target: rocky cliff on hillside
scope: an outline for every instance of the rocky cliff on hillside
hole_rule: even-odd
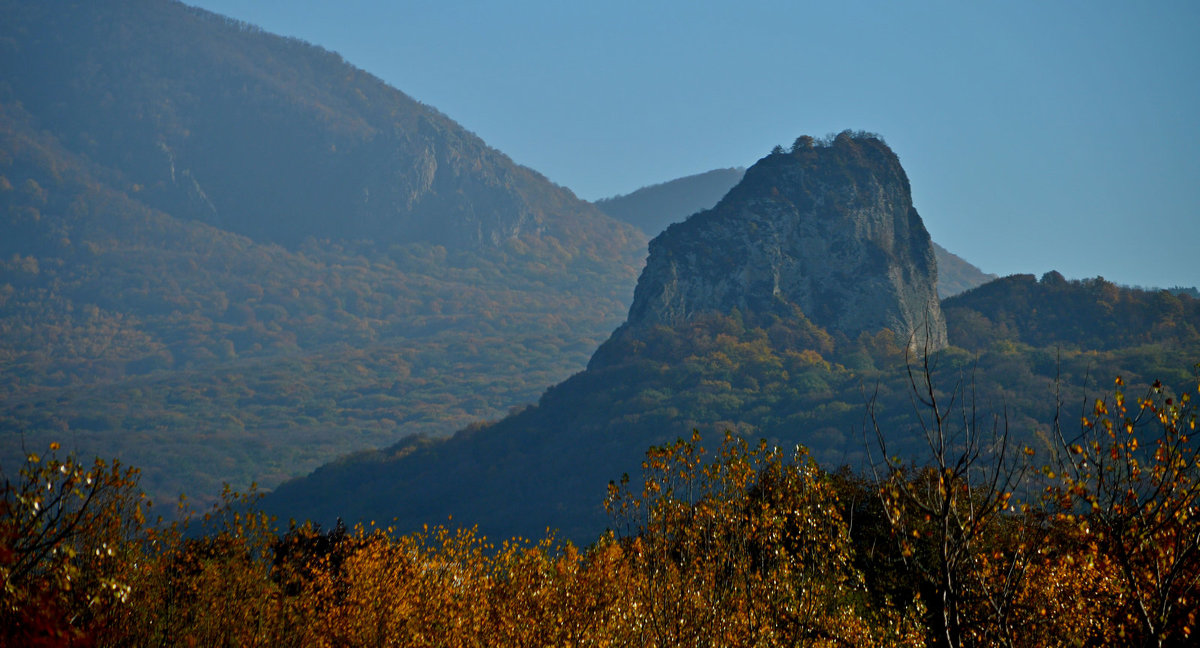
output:
[[[800,137],[790,153],[779,149],[750,168],[742,181],[713,208],[670,227],[651,242],[648,263],[639,279],[626,328],[658,324],[674,326],[702,312],[777,312],[780,305],[793,304],[817,325],[850,338],[887,328],[918,347],[943,348],[947,343],[945,323],[935,290],[937,273],[932,241],[912,203],[909,182],[895,154],[878,137],[844,132],[828,143]]]
[[[714,170],[641,188],[631,193],[595,201],[595,205],[612,217],[634,225],[651,238],[663,232],[669,225],[681,222],[693,214],[711,208],[744,177],[745,167]],[[996,279],[996,275],[987,273],[933,241],[933,245],[937,266],[938,283],[937,292],[941,299],[956,295]]]
[[[592,248],[611,257],[622,244],[639,245],[636,235],[530,169],[520,166],[445,116],[318,46],[265,33],[254,27],[173,1],[129,0],[27,2],[0,0],[0,104],[19,104],[35,121],[35,127],[101,166],[121,174],[113,181],[152,208],[268,242],[292,246],[307,239],[364,240],[385,244],[432,243],[455,249],[484,249],[514,238],[553,237],[559,246]]]

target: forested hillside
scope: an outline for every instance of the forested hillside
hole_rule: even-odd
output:
[[[537,536],[547,525],[580,542],[588,540],[612,523],[592,494],[596,485],[625,472],[635,474],[646,446],[669,443],[696,430],[711,448],[727,431],[784,448],[803,445],[822,465],[866,469],[871,410],[894,456],[917,460],[929,452],[914,407],[909,366],[920,372],[925,349],[911,349],[909,339],[886,328],[850,336],[837,329],[818,326],[803,311],[781,299],[750,309],[732,308],[695,313],[680,324],[624,325],[594,355],[587,370],[549,389],[536,405],[495,423],[468,427],[448,440],[412,438],[385,450],[345,458],[277,489],[265,502],[269,511],[300,519],[395,520],[401,531],[448,521],[476,526],[490,537]],[[949,347],[930,356],[930,376],[943,395],[961,389],[955,403],[967,406],[982,426],[1011,431],[1014,441],[1042,451],[1052,445],[1051,430],[1061,405],[1074,415],[1090,395],[1108,389],[1112,376],[1121,375],[1131,384],[1188,384],[1200,354],[1200,301],[1184,296],[1122,288],[1098,279],[1071,283],[1054,274],[1039,282],[1021,276],[1002,279],[944,302]],[[774,154],[765,159],[755,187],[739,189],[745,204],[762,211],[765,194],[792,205],[787,188],[770,191],[785,177],[795,178],[790,163]],[[651,249],[677,257],[708,258],[665,240]],[[701,287],[729,281],[729,273],[714,271],[713,277],[679,276]],[[702,214],[706,222],[728,223],[729,210]],[[834,194],[844,190],[803,177],[802,181]],[[877,172],[850,164],[845,177]],[[771,224],[752,220],[758,231],[770,231]]]
[[[645,446],[668,443],[698,428],[711,446],[726,430],[786,448],[802,443],[822,465],[865,468],[867,405],[874,400],[875,412],[896,456],[920,458],[927,451],[913,409],[903,344],[889,333],[840,341],[800,317],[756,319],[737,314],[710,315],[679,328],[658,327],[619,346],[600,349],[611,361],[575,376],[547,391],[536,406],[488,426],[472,426],[447,441],[412,439],[387,450],[344,459],[295,482],[285,484],[266,501],[272,512],[330,523],[339,516],[352,520],[389,519],[399,514],[401,528],[419,528],[422,523],[445,523],[447,515],[476,524],[489,535],[534,534],[548,524],[577,539],[587,538],[611,523],[590,490],[623,472],[634,472]],[[946,313],[952,346],[933,357],[934,378],[942,389],[965,385],[981,421],[996,422],[1033,447],[1045,448],[1055,415],[1057,392],[1073,416],[1090,395],[1102,392],[1117,374],[1133,385],[1188,383],[1200,358],[1200,335],[1178,336],[1148,341],[1133,331],[1130,343],[1101,349],[1087,346],[1088,337],[1064,330],[1054,342],[1033,346],[1014,335],[991,337],[997,326],[948,303]],[[1177,311],[1170,308],[1139,313],[1150,328],[1169,327]],[[1125,301],[1153,302],[1162,294],[1117,289]],[[1085,282],[1072,285],[1074,295],[1084,302],[1090,286]],[[988,339],[987,346],[963,348],[980,339]],[[1181,298],[1187,308],[1197,308],[1197,300]]]
[[[1183,292],[1176,294],[1167,290],[1144,290],[1123,288],[1101,278],[1078,281],[1066,280],[1060,273],[1052,271],[1043,275],[1040,281],[1032,275],[1015,275],[995,281],[945,301],[944,307],[952,324],[951,333],[958,345],[973,351],[981,351],[1003,341],[1038,347],[1061,347],[1073,350],[1110,350],[1143,346],[1178,347],[1200,339],[1200,299]]]
[[[350,451],[387,445],[410,433],[444,434],[536,399],[545,387],[575,372],[623,315],[644,250],[644,238],[529,169],[518,166],[447,118],[321,49],[172,2],[109,0],[98,2],[3,2],[0,90],[0,463],[13,466],[27,448],[54,440],[84,455],[119,456],[144,468],[143,485],[159,500],[185,494],[205,502],[218,494],[224,480],[245,488],[253,479],[268,487]]]

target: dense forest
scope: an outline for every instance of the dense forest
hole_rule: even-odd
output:
[[[224,504],[187,523],[147,525],[148,503],[137,492],[137,471],[114,464],[80,464],[51,445],[46,456],[31,454],[18,478],[7,481],[0,519],[0,566],[5,577],[5,604],[0,610],[0,634],[8,644],[121,646],[169,643],[258,646],[479,645],[524,645],[953,646],[1185,645],[1196,632],[1200,575],[1200,465],[1192,442],[1200,383],[1132,385],[1120,377],[1078,416],[1057,405],[1051,445],[1043,450],[1021,444],[1012,436],[970,423],[962,384],[943,400],[931,374],[918,368],[911,385],[928,446],[911,460],[891,459],[879,428],[870,472],[823,470],[801,445],[788,452],[764,442],[754,446],[729,434],[707,453],[698,434],[647,451],[640,478],[612,480],[603,499],[611,528],[580,546],[550,534],[502,540],[438,526],[407,534],[375,523],[325,530],[308,524],[283,528],[256,508],[254,498],[229,493]]]
[[[852,339],[818,328],[797,312],[789,316],[734,313],[700,316],[681,328],[658,327],[602,344],[587,369],[546,391],[537,404],[493,424],[472,426],[445,441],[417,436],[385,449],[343,459],[277,489],[265,500],[269,512],[332,524],[339,516],[351,521],[396,518],[398,528],[444,523],[448,513],[493,536],[536,535],[548,525],[579,543],[597,535],[608,519],[591,494],[594,484],[611,480],[614,469],[634,473],[647,444],[664,444],[697,428],[711,446],[728,430],[786,448],[802,443],[822,465],[865,469],[864,409],[870,401],[898,456],[920,456],[926,445],[912,416],[908,367],[920,357],[888,331]],[[1137,291],[1099,280],[1063,281],[1050,274],[1040,282],[1031,277],[1010,277],[945,302],[951,347],[936,355],[932,371],[939,385],[969,384],[980,421],[998,417],[1025,443],[1043,449],[1056,405],[1052,393],[1074,407],[1107,388],[1106,380],[1119,373],[1131,382],[1181,384],[1193,376],[1192,362],[1200,359],[1200,300],[1161,291]],[[1005,324],[1033,313],[1075,315],[1058,333],[1035,338]],[[1119,330],[1110,325],[1114,318],[1142,328]]]

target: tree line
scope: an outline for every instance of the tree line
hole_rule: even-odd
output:
[[[228,492],[224,504],[182,523],[148,523],[151,504],[137,487],[137,470],[98,461],[87,466],[51,444],[45,456],[31,453],[17,475],[6,474],[0,512],[0,571],[4,584],[0,626],[8,645],[482,645],[978,646],[1184,645],[1195,631],[1200,567],[1200,469],[1195,450],[1197,380],[1177,392],[1158,382],[1134,392],[1118,376],[1108,394],[1076,411],[1052,392],[1056,417],[1041,431],[1049,449],[1034,449],[1009,436],[1002,411],[985,415],[976,409],[969,375],[949,386],[937,386],[929,363],[910,365],[910,390],[928,451],[921,459],[894,458],[868,404],[862,427],[872,446],[870,471],[823,470],[802,447],[785,449],[728,435],[714,452],[705,452],[700,435],[648,450],[640,475],[612,481],[605,499],[612,527],[585,549],[553,536],[495,543],[472,530],[437,527],[410,534],[373,524],[332,529],[292,523],[285,531],[255,507],[253,497]]]

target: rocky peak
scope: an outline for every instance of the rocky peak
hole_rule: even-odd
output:
[[[639,280],[626,326],[676,325],[701,312],[768,312],[790,302],[818,326],[850,337],[887,328],[902,337],[911,337],[914,348],[940,349],[947,344],[945,323],[936,293],[936,264],[931,239],[912,203],[909,181],[896,156],[878,136],[846,132],[829,141],[798,137],[790,152],[778,148],[746,171],[745,177],[713,208],[674,225],[650,242],[648,262]]]

